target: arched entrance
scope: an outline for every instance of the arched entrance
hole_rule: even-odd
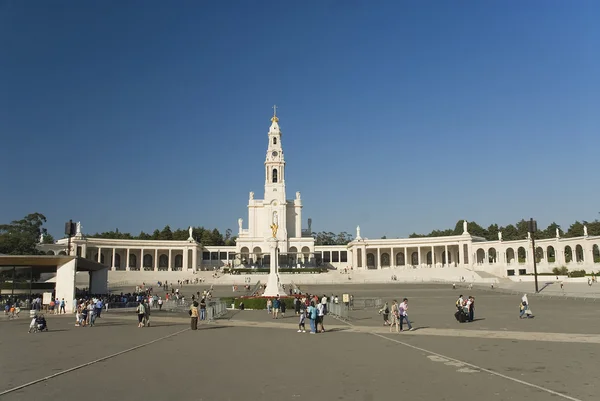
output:
[[[511,248],[507,248],[506,253],[506,255],[507,263],[510,264],[515,262],[515,253],[513,249]]]
[[[526,251],[524,247],[519,247],[517,253],[518,258],[518,262],[519,264],[523,264],[526,263],[527,256]]]
[[[570,246],[567,245],[564,249],[565,261],[567,263],[568,263],[572,262],[573,258],[572,250]]]
[[[575,251],[576,257],[576,262],[584,262],[584,253],[583,249],[581,245],[576,245]]]
[[[396,266],[404,266],[405,264],[405,256],[403,252],[400,252],[396,254]]]
[[[497,251],[493,247],[488,250],[488,262],[489,264],[493,264],[497,263]]]
[[[374,254],[370,253],[368,253],[367,256],[367,268],[370,269],[374,269],[376,268],[375,263],[375,258]]]
[[[547,255],[547,259],[548,263],[553,263],[556,261],[556,257],[554,247],[552,246],[548,246],[546,251]]]
[[[145,254],[143,258],[143,262],[144,270],[148,271],[153,270],[153,259],[152,255],[148,254]]]
[[[479,264],[483,264],[484,262],[485,256],[485,252],[483,249],[479,248],[476,252],[476,263]]]

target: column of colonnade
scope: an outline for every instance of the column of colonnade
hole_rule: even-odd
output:
[[[150,254],[153,258],[153,262],[151,267],[152,271],[159,271],[159,255],[160,248],[152,248],[152,249],[132,247],[121,248],[115,247],[109,247],[109,248],[98,246],[96,256],[91,250],[90,258],[101,264],[104,256],[105,265],[112,271],[117,271],[116,260],[117,255],[125,257],[125,260],[120,259],[119,265],[124,267],[124,271],[129,271],[133,268],[139,269],[140,271],[144,270],[144,256]],[[172,271],[175,267],[175,260],[180,254],[182,258],[181,265],[182,272],[190,269],[190,263],[189,252],[192,252],[191,259],[192,269],[196,270],[198,261],[198,249],[195,247],[185,247],[181,248],[168,248],[163,250],[168,252],[168,256],[167,271]],[[131,267],[129,262],[131,255],[135,255],[137,259],[135,265]],[[84,248],[82,246],[82,257],[88,256],[83,251]],[[116,251],[120,249],[125,250],[124,255],[120,252]],[[106,250],[109,250],[110,255],[106,255]],[[91,247],[86,247],[86,251]],[[177,252],[175,256],[173,251]],[[111,258],[109,262],[107,258]]]
[[[368,268],[367,263],[367,255],[372,254],[375,260],[374,267],[379,270],[383,268],[382,255],[388,254],[390,259],[389,267],[394,268],[413,265],[412,255],[416,252],[417,256],[416,265],[421,266],[425,264],[433,266],[439,264],[443,267],[456,267],[465,265],[463,244],[442,244],[438,245],[416,245],[412,247],[404,246],[400,248],[392,246],[367,246],[365,245],[356,247],[356,250],[361,249],[362,268]],[[359,256],[357,251],[354,251],[352,261],[354,266],[358,266],[358,262]],[[397,253],[402,253],[404,256],[404,264],[397,263]],[[426,253],[431,253],[431,259],[429,263]],[[496,257],[496,261],[498,261],[499,255],[497,252]],[[467,246],[467,256],[469,252]]]

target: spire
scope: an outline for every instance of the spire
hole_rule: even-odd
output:
[[[272,122],[278,122],[278,117],[276,115],[277,106],[275,104],[273,107],[274,113],[272,118],[271,119]]]

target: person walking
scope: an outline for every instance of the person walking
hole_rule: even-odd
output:
[[[392,320],[390,326],[390,333],[391,331],[392,333],[394,325],[396,327],[396,331],[399,332],[399,318],[400,320],[399,310],[397,302],[397,300],[393,300],[393,303],[391,309],[391,314]]]
[[[284,318],[285,318],[285,314],[286,310],[287,307],[284,299],[280,300],[280,305],[281,317]]]
[[[150,327],[150,312],[151,306],[150,308],[150,303],[147,298],[144,303],[144,309],[145,307],[144,316],[144,324],[146,327]]]
[[[306,311],[303,305],[302,308],[299,309],[299,321],[298,332],[306,333],[305,326]]]
[[[529,304],[527,296],[527,294],[524,294],[521,300],[520,307],[520,314],[519,318],[521,319],[525,317],[529,317],[529,314],[527,314],[527,311],[529,311]]]
[[[60,305],[59,314],[66,314],[65,307],[66,304],[64,298],[62,298],[60,302]]]
[[[469,296],[469,298],[467,302],[468,315],[469,319],[468,317],[469,322],[473,322],[474,318],[474,309],[475,307],[474,302],[474,298],[473,296]]]
[[[140,301],[136,309],[136,310],[138,317],[138,328],[140,328],[144,327],[143,320],[144,320],[145,312],[145,307],[143,301]]]
[[[324,327],[324,323],[325,309],[326,305],[322,303],[319,303],[317,307],[317,332],[324,333],[325,331]]]
[[[389,318],[390,309],[387,301],[384,305],[379,311],[379,315],[380,313],[383,317],[384,326],[390,325]]]
[[[191,330],[197,330],[198,320],[199,316],[198,305],[199,305],[197,301],[194,301],[191,306],[190,309],[189,314],[191,318]]]
[[[163,310],[162,309],[163,302],[162,297],[159,297],[157,303],[158,303],[159,311]]]
[[[273,303],[273,319],[278,319],[278,317],[280,306],[280,300],[278,295],[274,300]]]
[[[202,321],[206,320],[206,300],[203,296],[200,302],[200,320]]]
[[[296,315],[300,315],[301,306],[301,302],[299,297],[296,297],[294,301],[294,305],[295,313]]]
[[[310,333],[312,334],[316,334],[316,323],[318,316],[318,312],[316,307],[315,306],[314,302],[311,302],[311,303],[308,309],[308,313],[310,321],[310,325],[311,329]]]
[[[405,319],[407,324],[408,326],[408,330],[412,332],[413,328],[411,324],[407,313],[408,307],[408,299],[404,298],[402,303],[398,307],[400,319],[400,331],[404,331],[403,328],[403,323]]]
[[[267,310],[268,314],[272,314],[272,304],[273,304],[271,299],[269,299],[271,298],[267,299],[267,304],[266,302]]]

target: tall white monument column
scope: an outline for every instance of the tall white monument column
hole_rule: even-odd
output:
[[[285,297],[285,290],[282,288],[278,272],[278,242],[277,238],[273,237],[274,238],[269,238],[268,242],[270,251],[270,272],[267,280],[265,292],[264,292],[263,296],[270,297],[274,297],[280,295]]]

